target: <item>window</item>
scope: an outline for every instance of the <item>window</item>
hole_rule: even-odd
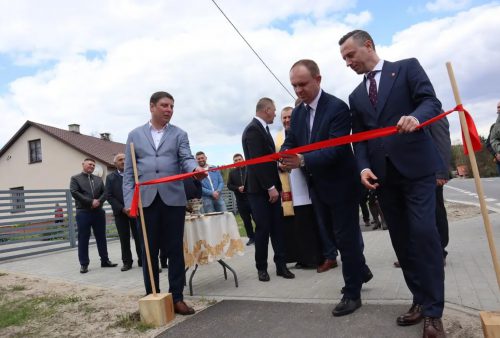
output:
[[[11,213],[16,213],[23,212],[25,208],[24,189],[24,187],[15,187],[9,189],[12,191],[11,196],[11,200],[13,204],[12,208]]]
[[[29,163],[34,163],[41,162],[42,160],[41,143],[41,139],[36,139],[38,140],[32,140],[28,142],[29,144]]]

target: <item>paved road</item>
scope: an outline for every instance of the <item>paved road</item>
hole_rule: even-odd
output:
[[[457,178],[452,180],[446,185],[445,184],[444,195],[445,199],[449,201],[461,202],[467,204],[471,204],[479,206],[479,201],[475,185],[474,179],[461,179]],[[500,213],[500,177],[496,177],[494,178],[482,178],[481,180],[488,209],[495,212]]]

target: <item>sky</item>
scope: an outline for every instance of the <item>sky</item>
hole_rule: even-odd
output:
[[[82,133],[92,135],[108,132],[114,141],[125,143],[129,131],[147,122],[150,116],[149,99],[153,91],[167,91],[175,97],[174,115],[171,122],[188,132],[192,152],[205,151],[210,164],[219,165],[231,163],[233,154],[241,151],[241,133],[255,114],[255,105],[260,97],[271,97],[276,103],[278,115],[283,107],[293,105],[294,99],[275,79],[237,34],[211,0],[106,0],[66,1],[0,0],[0,114],[2,121],[0,132],[0,149],[27,120],[66,129],[69,124],[78,123]],[[322,89],[345,101],[362,79],[343,63],[337,40],[352,29],[365,29],[373,36],[380,58],[391,61],[412,57],[418,58],[432,82],[445,111],[456,106],[445,63],[452,63],[463,104],[472,115],[481,134],[485,135],[496,118],[496,104],[500,99],[500,37],[500,3],[496,1],[462,0],[355,1],[351,0],[265,0],[215,0],[225,13],[290,92],[294,95],[289,79],[289,67],[300,58],[316,60],[322,73]],[[459,118],[453,115],[450,119],[453,142],[460,139]],[[272,128],[277,131],[281,126],[278,116]]]

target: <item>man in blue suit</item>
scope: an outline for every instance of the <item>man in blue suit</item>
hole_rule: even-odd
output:
[[[333,309],[332,314],[338,316],[350,314],[361,306],[360,292],[365,270],[359,221],[358,209],[360,196],[359,183],[356,173],[356,162],[350,145],[344,145],[314,151],[304,154],[284,156],[282,163],[285,169],[301,168],[305,174],[318,224],[323,245],[333,232],[337,248],[340,252],[342,260],[342,268],[345,284],[343,291],[344,295],[340,303]],[[351,116],[347,104],[338,98],[323,91],[320,86],[321,76],[317,64],[311,60],[299,60],[290,69],[290,80],[296,94],[303,101],[293,110],[289,131],[281,149],[284,150],[332,138],[348,135],[351,130]]]
[[[391,126],[396,126],[400,132],[396,135],[355,143],[354,147],[362,184],[369,189],[378,189],[381,207],[388,225],[392,243],[401,266],[407,285],[413,295],[413,303],[409,311],[397,318],[397,324],[403,326],[416,324],[425,318],[424,337],[444,337],[441,319],[444,305],[444,272],[442,251],[435,218],[435,196],[436,174],[440,159],[428,130],[417,128],[419,124],[441,113],[441,103],[436,97],[432,84],[418,61],[414,58],[393,62],[381,60],[376,53],[374,41],[366,31],[355,30],[342,37],[339,42],[341,54],[347,65],[358,74],[364,74],[363,82],[349,95],[349,102],[353,116],[353,133]]]
[[[227,210],[224,200],[222,196],[222,191],[224,186],[224,182],[221,173],[218,171],[211,171],[213,172],[208,172],[208,176],[201,181],[202,189],[203,213],[219,212],[223,212]],[[204,152],[198,151],[196,154],[196,160],[201,168],[207,170],[215,167],[207,165],[207,158]]]
[[[137,165],[138,177],[141,182],[191,171],[199,172],[196,177],[202,179],[206,174],[202,168],[198,167],[190,149],[187,133],[169,122],[173,114],[174,100],[171,94],[164,92],[155,92],[150,99],[151,119],[145,125],[137,127],[129,133],[126,145],[126,158],[123,180],[123,190],[125,210],[130,216],[130,208],[134,190],[134,177],[130,143],[134,144]],[[156,292],[159,292],[159,275],[158,256],[160,247],[164,251],[169,265],[168,272],[169,290],[172,294],[175,312],[182,315],[194,314],[194,309],[188,306],[183,300],[183,292],[185,279],[183,247],[183,241],[186,199],[183,182],[177,181],[162,184],[143,186],[140,190],[148,241]],[[147,295],[152,293],[145,250],[143,245],[142,254],[144,281]],[[138,232],[141,238],[141,244],[144,243],[141,227],[138,223]]]

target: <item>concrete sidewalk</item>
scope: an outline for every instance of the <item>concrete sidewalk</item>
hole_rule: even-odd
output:
[[[253,259],[254,247],[246,247],[245,256],[236,257],[226,261],[236,270],[239,281],[239,288],[235,287],[232,275],[228,271],[228,280],[224,280],[222,268],[219,264],[200,266],[193,280],[194,296],[212,299],[265,300],[306,303],[322,303],[335,304],[341,297],[340,290],[343,285],[341,269],[337,268],[325,273],[319,274],[314,270],[291,270],[297,275],[294,280],[286,280],[276,276],[273,262],[269,266],[271,281],[266,284],[258,281]],[[450,241],[446,270],[446,306],[475,313],[479,310],[500,310],[500,296],[481,218],[476,217],[456,222],[450,223]],[[47,277],[65,281],[108,288],[123,292],[144,293],[142,270],[136,266],[130,271],[120,272],[119,267],[102,269],[100,264],[95,246],[90,248],[91,260],[88,274],[80,274],[76,249],[1,262],[0,271],[25,273],[40,277]],[[395,257],[390,241],[388,231],[363,231],[365,243],[365,256],[374,276],[373,280],[363,286],[362,299],[364,304],[384,305],[411,304],[411,299],[400,269],[393,268]],[[120,246],[118,241],[109,242],[109,256],[112,261],[120,263]],[[497,244],[500,238],[500,214],[490,214]],[[161,273],[161,290],[168,290],[167,274]],[[185,295],[189,295],[189,290],[186,286]],[[191,270],[187,274],[188,280]]]

